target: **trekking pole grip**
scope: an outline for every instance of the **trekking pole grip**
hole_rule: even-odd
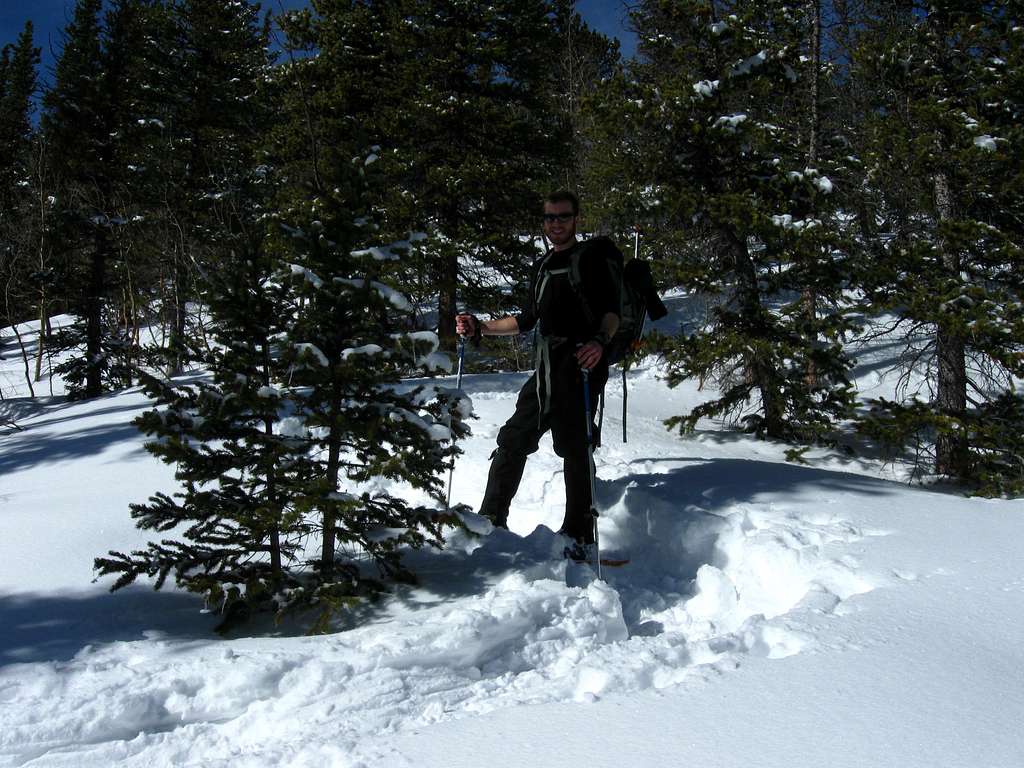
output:
[[[457,380],[457,390],[462,388],[463,368],[466,345],[466,338],[460,335],[458,357]]]

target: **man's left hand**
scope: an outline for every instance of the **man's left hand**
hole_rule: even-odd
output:
[[[576,358],[581,368],[588,369],[594,368],[602,358],[604,353],[604,348],[598,341],[592,340],[580,347],[576,352]]]

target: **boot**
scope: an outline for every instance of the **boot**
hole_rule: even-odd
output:
[[[593,543],[594,539],[590,478],[587,453],[583,453],[581,457],[563,458],[563,465],[566,493],[566,506],[563,522],[559,532],[568,537],[587,544]]]
[[[486,489],[479,513],[490,520],[495,527],[507,529],[507,522],[510,504],[518,489],[525,467],[527,455],[513,453],[499,446],[492,454]]]

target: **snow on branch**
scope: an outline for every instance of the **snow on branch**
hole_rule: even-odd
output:
[[[406,297],[398,291],[380,282],[363,279],[334,278],[334,283],[347,285],[357,289],[366,288],[368,285],[382,297],[390,303],[396,308],[403,311],[411,311],[412,307],[410,303]]]
[[[354,355],[363,355],[372,356],[381,354],[385,357],[391,356],[380,346],[372,343],[357,347],[344,349],[341,353],[341,359],[347,360]]]
[[[408,423],[421,430],[434,442],[450,442],[452,438],[452,431],[447,425],[422,416],[404,408],[397,408],[392,404],[377,404],[382,413],[387,413],[388,420],[397,423]]]
[[[754,69],[763,65],[767,60],[767,51],[761,50],[760,52],[733,66],[730,72],[730,77],[733,77],[750,74]]]
[[[290,267],[292,276],[301,276],[315,288],[319,289],[323,284],[323,280],[309,269],[297,264],[291,264]]]
[[[378,261],[398,261],[404,253],[408,252],[416,242],[428,239],[428,234],[419,232],[410,234],[408,240],[397,241],[385,246],[377,246],[350,252],[352,256],[357,257],[369,256]]]
[[[747,114],[733,114],[731,115],[724,115],[718,118],[714,123],[714,127],[723,129],[729,132],[736,132],[739,125],[748,119]]]
[[[709,98],[715,94],[719,87],[720,81],[716,80],[712,81],[708,80],[703,80],[693,84],[692,88],[698,95],[705,98]]]
[[[327,356],[315,345],[311,343],[296,343],[293,346],[300,358],[306,357],[314,360],[322,367],[329,367],[329,362]]]
[[[989,135],[982,135],[975,138],[973,142],[974,146],[987,151],[992,152],[996,151],[997,147],[997,139]]]
[[[448,355],[439,352],[440,340],[436,333],[432,331],[415,331],[409,332],[392,334],[391,338],[399,342],[406,339],[412,341],[414,350],[417,341],[429,345],[429,350],[422,358],[414,354],[415,362],[430,371],[442,371],[450,374],[452,367],[452,359]]]

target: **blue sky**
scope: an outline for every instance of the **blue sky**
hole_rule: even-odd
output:
[[[61,41],[60,32],[72,15],[75,0],[0,0],[0,47],[16,40],[27,20],[32,20],[35,27],[35,44],[42,49],[44,80],[48,77],[47,73],[52,70],[54,52],[59,48]],[[635,37],[626,27],[626,13],[624,0],[578,0],[576,8],[591,26],[607,35],[620,38],[624,56],[632,56],[635,50]],[[300,7],[305,5],[305,0],[264,0],[263,7]]]
[[[635,34],[628,29],[627,4],[624,0],[577,0],[577,10],[587,22],[591,26],[609,37],[615,37],[619,38],[623,55],[630,58],[635,54],[636,44]]]

